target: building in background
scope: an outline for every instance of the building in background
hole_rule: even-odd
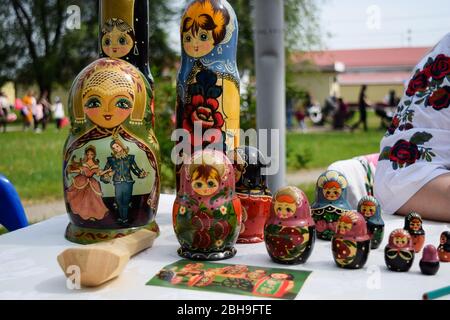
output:
[[[293,54],[291,62],[296,74],[295,82],[301,88],[309,92],[321,104],[330,95],[334,93],[350,103],[357,103],[361,85],[365,84],[368,86],[367,97],[371,103],[381,103],[390,90],[395,90],[397,96],[402,96],[405,84],[409,79],[414,67],[431,48],[427,47],[406,47],[400,48],[360,49],[319,51]]]

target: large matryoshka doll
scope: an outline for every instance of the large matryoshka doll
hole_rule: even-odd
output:
[[[270,213],[272,199],[272,195],[267,185],[265,176],[263,170],[266,164],[266,160],[262,154],[257,148],[249,146],[235,148],[234,155],[234,164],[236,180],[236,190],[242,205],[243,214],[241,231],[238,239],[238,243],[257,243],[264,241],[264,227]]]
[[[367,261],[370,250],[370,237],[367,230],[366,221],[362,215],[355,211],[346,211],[339,217],[336,232],[332,239],[332,252],[336,265],[342,268],[349,269],[358,269],[363,267]]]
[[[329,170],[319,176],[316,187],[316,198],[315,202],[312,206],[312,214],[316,225],[317,235],[319,239],[327,240],[331,240],[335,232],[338,220],[341,214],[352,209],[346,199],[348,181],[339,171]]]
[[[375,197],[371,196],[363,196],[358,203],[357,210],[365,219],[367,224],[367,228],[371,239],[371,249],[377,249],[380,245],[383,239],[384,233],[384,222],[381,216],[381,209],[380,205],[378,201]]]
[[[239,90],[240,82],[236,59],[238,32],[238,22],[234,11],[226,0],[194,0],[188,4],[182,17],[180,29],[182,48],[182,59],[177,81],[177,99],[176,116],[177,128],[184,129],[189,133],[190,141],[183,141],[187,146],[201,148],[205,147],[213,142],[222,148],[225,153],[239,146],[239,137],[240,99]],[[177,185],[179,188],[179,170],[182,166],[177,166]]]
[[[150,85],[141,72],[132,65],[122,60],[103,58],[94,62],[84,69],[75,80],[70,92],[69,111],[72,127],[64,149],[63,173],[64,177],[64,192],[67,210],[71,221],[66,232],[66,237],[71,241],[79,243],[89,243],[116,238],[133,232],[143,227],[156,231],[158,228],[154,220],[158,205],[160,189],[159,146],[153,131],[153,114],[151,110],[152,92]]]
[[[224,153],[207,149],[195,153],[192,158],[185,161],[181,170],[181,182],[173,208],[173,222],[176,235],[181,246],[177,253],[182,257],[195,260],[219,260],[233,257],[236,253],[235,245],[241,228],[242,211],[240,201],[235,192],[235,179],[233,167],[230,161]]]
[[[311,214],[309,202],[304,192],[297,188],[288,186],[279,189],[273,197],[270,216],[265,225],[265,241],[267,250],[270,256],[275,262],[283,264],[296,264],[305,263],[309,257],[314,247],[315,239],[315,226]]]

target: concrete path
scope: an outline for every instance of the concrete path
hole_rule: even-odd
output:
[[[290,185],[296,186],[302,184],[314,184],[316,183],[318,178],[322,173],[326,171],[326,168],[323,168],[319,169],[306,169],[291,173],[287,173],[287,184]]]

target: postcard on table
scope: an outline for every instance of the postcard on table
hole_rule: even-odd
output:
[[[285,299],[294,299],[298,294],[311,271],[304,271],[276,268],[270,268],[242,265],[238,265],[204,262],[194,262],[187,260],[180,260],[165,267],[154,277],[146,285],[167,287],[183,289],[207,291],[244,295],[249,296]]]

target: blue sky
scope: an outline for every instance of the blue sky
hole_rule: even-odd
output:
[[[331,49],[386,47],[419,46],[432,46],[450,30],[450,0],[335,0],[321,0],[321,25],[325,47]],[[325,33],[331,33],[332,37],[327,37]]]
[[[319,4],[320,12],[320,22],[324,47],[326,49],[368,48],[381,47],[426,46],[432,46],[440,40],[446,33],[450,32],[450,0],[315,0]],[[178,21],[176,21],[171,29],[175,31],[171,32],[171,42],[174,48],[179,48]],[[183,4],[181,0],[177,0],[171,3],[176,8]]]

